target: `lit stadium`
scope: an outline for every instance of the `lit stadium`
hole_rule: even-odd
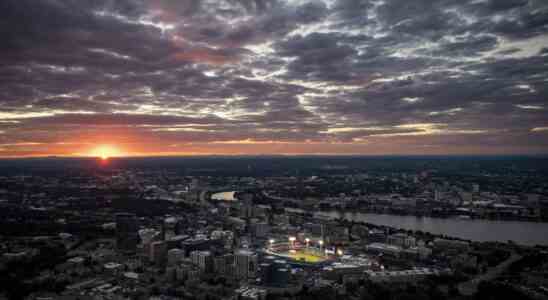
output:
[[[329,251],[323,248],[323,242],[319,241],[312,245],[312,242],[308,239],[303,243],[297,241],[294,237],[290,237],[288,242],[277,242],[274,240],[270,240],[268,247],[264,249],[267,254],[285,258],[293,263],[306,264],[319,264],[328,261],[332,258]]]

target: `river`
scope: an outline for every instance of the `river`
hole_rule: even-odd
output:
[[[228,201],[234,201],[238,200],[235,197],[236,191],[229,191],[225,192],[222,192],[211,195],[211,199],[213,200]]]
[[[389,215],[383,214],[328,212],[318,212],[316,215],[332,218],[343,218],[350,221],[363,222],[379,225],[387,226],[409,230],[419,230],[435,234],[439,234],[477,241],[494,241],[507,242],[509,239],[519,244],[532,246],[537,244],[542,245],[548,245],[548,223],[544,223],[513,221],[504,221],[482,220],[477,219],[469,220],[450,218],[438,218],[407,216]]]

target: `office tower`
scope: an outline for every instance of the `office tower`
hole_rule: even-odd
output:
[[[196,265],[203,273],[207,273],[211,272],[213,265],[213,257],[210,251],[193,251],[190,255],[192,263]]]
[[[477,193],[476,194],[480,192],[480,188],[479,184],[473,184],[472,187],[473,193]]]
[[[265,222],[257,222],[256,220],[254,221],[253,221],[251,225],[252,231],[253,236],[257,238],[266,238],[270,232],[270,226]]]
[[[176,235],[176,231],[177,219],[173,217],[169,217],[165,219],[164,218],[163,226],[164,238],[165,240],[169,240],[170,239]]]
[[[225,254],[225,255],[214,257],[213,262],[213,270],[216,275],[228,277],[233,277],[234,275],[234,256],[230,254]]]
[[[150,253],[149,257],[150,261],[157,265],[158,266],[164,266],[166,262],[167,256],[167,244],[163,241],[157,241],[150,244]]]
[[[138,241],[139,241],[137,217],[133,214],[127,213],[119,213],[115,215],[116,225],[116,243],[118,250],[127,253],[135,253],[136,251]]]
[[[246,279],[251,277],[255,277],[258,265],[257,260],[257,254],[249,250],[242,249],[235,252],[235,274],[238,279]]]
[[[184,259],[184,251],[180,249],[176,248],[172,249],[167,252],[167,256],[168,266],[174,266]]]

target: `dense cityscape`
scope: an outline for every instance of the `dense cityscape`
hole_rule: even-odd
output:
[[[409,215],[417,219],[440,219],[459,222],[514,222],[543,225],[548,218],[548,183],[545,157],[397,157],[391,158],[343,157],[268,157],[246,158],[207,158],[89,159],[50,159],[5,160],[0,179],[1,277],[2,296],[11,299],[444,299],[491,299],[511,295],[516,299],[548,299],[548,252],[546,236],[538,245],[491,238],[490,232],[475,240],[370,222],[343,218],[348,210],[365,215]]]
[[[548,300],[548,0],[0,0],[0,300],[542,300]]]

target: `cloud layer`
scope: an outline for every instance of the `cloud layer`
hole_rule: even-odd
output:
[[[97,144],[115,144],[127,154],[307,154],[313,153],[367,154],[548,153],[548,106],[548,3],[543,0],[384,0],[105,0],[87,1],[65,0],[4,0],[0,5],[0,156],[49,155],[79,155],[88,153]]]

